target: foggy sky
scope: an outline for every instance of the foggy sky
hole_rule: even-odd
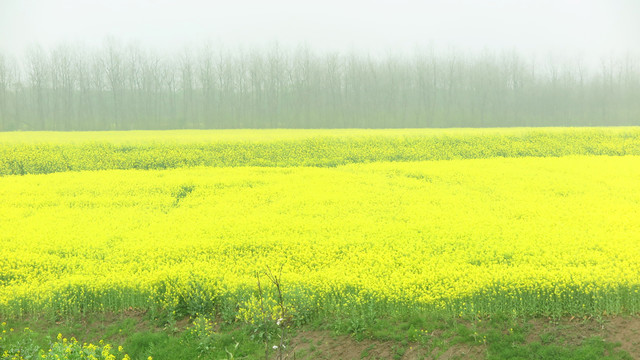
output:
[[[186,47],[197,47],[206,42],[230,48],[260,48],[272,46],[275,42],[287,48],[305,44],[315,51],[361,51],[385,54],[428,47],[459,50],[466,52],[515,50],[527,56],[556,56],[597,60],[603,57],[640,53],[640,0],[432,0],[420,1],[398,0],[357,1],[245,0],[210,1],[182,0],[0,0],[0,53],[22,54],[27,47],[37,43],[47,48],[63,43],[100,46],[108,36],[162,51],[176,51]]]

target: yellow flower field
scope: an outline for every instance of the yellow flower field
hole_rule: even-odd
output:
[[[219,167],[257,166],[262,167],[295,167],[299,166],[330,167],[351,164],[391,161],[396,162],[504,157],[554,157],[574,155],[606,155],[613,156],[640,155],[640,127],[610,127],[606,128],[519,128],[497,129],[376,129],[302,130],[298,129],[276,130],[189,130],[161,131],[0,133],[0,176],[50,173],[70,171],[128,169],[162,169],[200,166]]]
[[[505,312],[523,314],[587,314],[637,312],[640,306],[640,156],[573,155],[557,157],[508,157],[400,162],[378,161],[323,167],[286,166],[278,167],[183,167],[174,169],[77,171],[0,177],[0,314],[59,313],[135,308],[168,310],[188,314],[215,310],[226,317],[250,320],[256,294],[256,272],[283,267],[283,281],[287,302],[298,319],[355,312],[370,316],[408,311],[442,311],[458,314]]]

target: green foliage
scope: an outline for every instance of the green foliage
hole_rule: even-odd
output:
[[[4,321],[0,326],[0,359],[15,360],[123,360],[130,360],[129,355],[125,354],[121,346],[115,349],[110,345],[101,340],[98,345],[87,343],[81,343],[74,338],[67,339],[60,333],[55,340],[50,345],[47,350],[41,348],[36,339],[36,334],[31,329],[26,328],[19,334],[15,334],[13,328],[7,328],[7,324]]]
[[[36,359],[40,353],[40,348],[32,331],[27,327],[22,330],[24,331],[17,331],[5,322],[0,323],[0,359],[21,360],[25,360]]]
[[[198,315],[192,323],[192,327],[187,332],[185,339],[186,340],[196,344],[196,348],[200,353],[202,355],[212,351],[215,349],[216,338],[216,334],[213,327],[215,325],[206,316]]]

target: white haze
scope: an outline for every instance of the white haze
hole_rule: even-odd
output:
[[[50,48],[62,43],[100,47],[108,36],[127,42],[134,42],[146,47],[169,52],[181,51],[185,47],[197,47],[207,42],[228,48],[265,48],[277,43],[288,49],[303,44],[318,52],[335,51],[343,52],[356,51],[382,54],[413,51],[417,48],[453,49],[464,52],[497,51],[516,51],[527,57],[577,59],[595,64],[605,58],[640,54],[640,0],[431,0],[419,1],[397,0],[374,1],[230,0],[224,1],[164,0],[0,0],[0,52],[21,56],[30,45],[37,44]]]

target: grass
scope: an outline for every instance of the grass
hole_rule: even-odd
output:
[[[402,358],[417,359],[460,358],[503,359],[633,359],[632,355],[618,343],[607,339],[615,328],[603,329],[602,324],[608,327],[609,322],[617,322],[620,318],[606,318],[603,323],[592,319],[576,321],[565,318],[560,320],[513,318],[457,319],[426,316],[399,322],[384,318],[359,336],[333,328],[329,323],[315,327],[305,326],[294,330],[291,346],[298,359],[333,358],[340,356],[351,359]],[[104,342],[119,346],[133,359],[147,359],[150,355],[154,360],[173,359],[257,359],[264,358],[263,344],[251,338],[251,325],[238,323],[218,326],[204,348],[202,338],[193,335],[194,325],[184,319],[174,331],[145,314],[128,312],[123,314],[95,314],[54,322],[43,319],[17,319],[8,325],[16,329],[31,328],[30,340],[40,348],[46,349],[60,332],[66,337],[76,336],[81,342]],[[14,330],[0,342],[0,350],[25,339],[24,333]],[[640,319],[633,318],[634,323],[640,323]]]

